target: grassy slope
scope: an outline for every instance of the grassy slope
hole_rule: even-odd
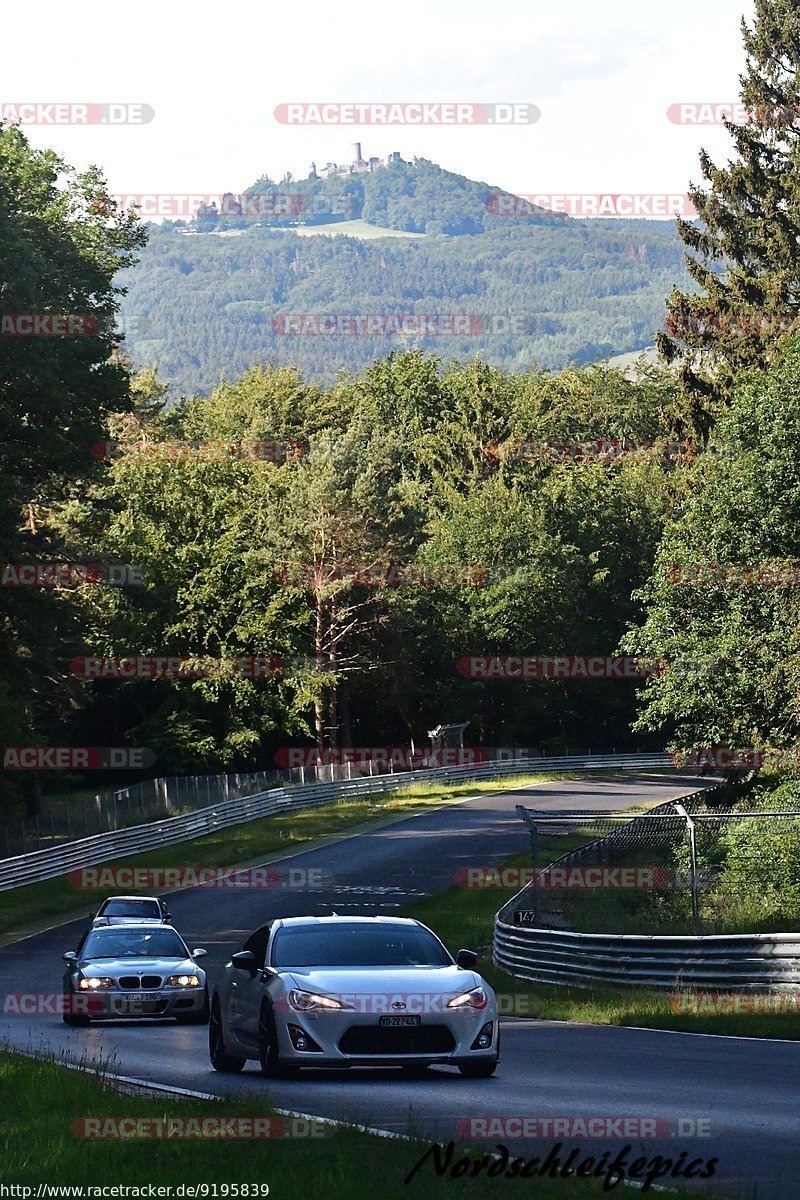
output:
[[[428,1200],[432,1189],[479,1200],[502,1181],[467,1177],[438,1179],[429,1163],[417,1172],[407,1186],[402,1181],[428,1149],[428,1143],[384,1139],[348,1129],[334,1129],[326,1137],[240,1141],[196,1138],[189,1140],[84,1140],[72,1133],[73,1122],[82,1118],[264,1117],[271,1111],[263,1099],[208,1101],[124,1096],[111,1091],[96,1074],[69,1070],[54,1063],[36,1061],[0,1051],[0,1157],[3,1183],[32,1186],[42,1183],[81,1185],[217,1185],[269,1184],[270,1195],[283,1200],[308,1200],[309,1196],[353,1200],[379,1195],[384,1200]],[[526,1184],[543,1200],[574,1200],[603,1195],[601,1180],[534,1180]],[[582,1155],[598,1154],[597,1146],[582,1146]],[[665,1150],[660,1142],[649,1151],[648,1158]],[[416,1085],[407,1081],[410,1102]],[[473,1161],[480,1159],[480,1151],[472,1150]],[[551,1142],[539,1151],[543,1157]]]

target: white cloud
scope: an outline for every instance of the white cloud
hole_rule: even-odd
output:
[[[518,191],[682,191],[697,171],[699,145],[723,158],[729,142],[724,130],[678,127],[667,122],[666,107],[677,100],[735,100],[742,63],[739,11],[726,0],[673,0],[668,10],[630,0],[603,6],[587,0],[558,5],[537,0],[507,0],[490,6],[483,0],[410,0],[398,7],[364,0],[220,8],[88,4],[77,10],[54,0],[40,0],[34,11],[15,5],[3,17],[6,52],[0,100],[140,101],[154,105],[157,118],[146,127],[28,128],[33,143],[53,146],[78,166],[100,163],[116,192],[240,190],[263,172],[305,174],[310,161],[347,160],[351,141],[361,140],[366,153],[422,155],[451,169]],[[283,128],[272,119],[276,103],[295,100],[436,100],[531,101],[543,110],[539,124],[509,128]]]

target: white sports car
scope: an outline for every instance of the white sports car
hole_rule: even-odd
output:
[[[496,996],[474,969],[478,955],[463,949],[454,960],[439,939],[422,923],[401,917],[285,917],[258,929],[225,967],[212,997],[209,1031],[210,1062],[217,1071],[240,1071],[248,1059],[259,1060],[265,1076],[292,1075],[301,1067],[397,1066],[414,1073],[434,1064],[454,1065],[468,1078],[486,1078],[493,1074],[499,1057],[499,1032]]]
[[[92,923],[94,927],[129,923],[156,922],[163,924],[171,924],[171,916],[164,901],[155,897],[137,896],[114,896],[106,899],[93,916]]]

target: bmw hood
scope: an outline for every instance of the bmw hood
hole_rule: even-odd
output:
[[[82,974],[88,977],[115,977],[140,974],[147,975],[188,974],[202,975],[202,970],[194,960],[187,958],[159,958],[148,956],[139,958],[127,957],[115,959],[94,959],[82,961],[77,964]]]

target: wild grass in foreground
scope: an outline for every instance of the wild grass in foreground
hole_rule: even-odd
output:
[[[263,1197],[268,1184],[270,1196],[285,1200],[331,1197],[337,1200],[359,1200],[378,1195],[384,1200],[429,1200],[440,1195],[482,1200],[488,1195],[535,1194],[543,1200],[580,1200],[607,1195],[601,1179],[491,1178],[485,1173],[492,1160],[486,1160],[480,1176],[436,1174],[431,1158],[404,1183],[431,1144],[427,1141],[386,1139],[345,1128],[328,1128],[323,1138],[276,1136],[291,1127],[291,1117],[275,1117],[264,1099],[202,1100],[120,1095],[104,1084],[102,1074],[68,1069],[54,1061],[34,1060],[0,1050],[0,1156],[3,1184],[35,1188],[39,1184],[90,1186],[172,1187],[174,1199],[178,1187],[209,1185],[206,1196],[216,1196]],[[235,1141],[231,1136],[138,1137],[138,1130],[170,1129],[183,1120],[185,1129],[207,1129],[209,1120],[227,1120],[260,1118],[263,1131],[269,1118],[273,1137]],[[127,1136],[88,1140],[75,1132],[85,1130],[87,1117],[98,1130],[127,1129]],[[467,1152],[472,1162],[480,1162],[485,1148],[456,1149],[450,1162],[457,1165]],[[406,1081],[410,1105],[418,1084]],[[679,1200],[698,1193],[683,1190],[672,1194]],[[616,1144],[598,1148],[609,1150],[611,1160],[620,1148]],[[646,1151],[649,1160],[659,1153],[659,1143]],[[538,1151],[543,1160],[551,1148],[550,1142]],[[572,1147],[566,1145],[560,1156],[563,1164]],[[599,1152],[582,1146],[581,1156]],[[494,1084],[487,1080],[487,1099]]]

